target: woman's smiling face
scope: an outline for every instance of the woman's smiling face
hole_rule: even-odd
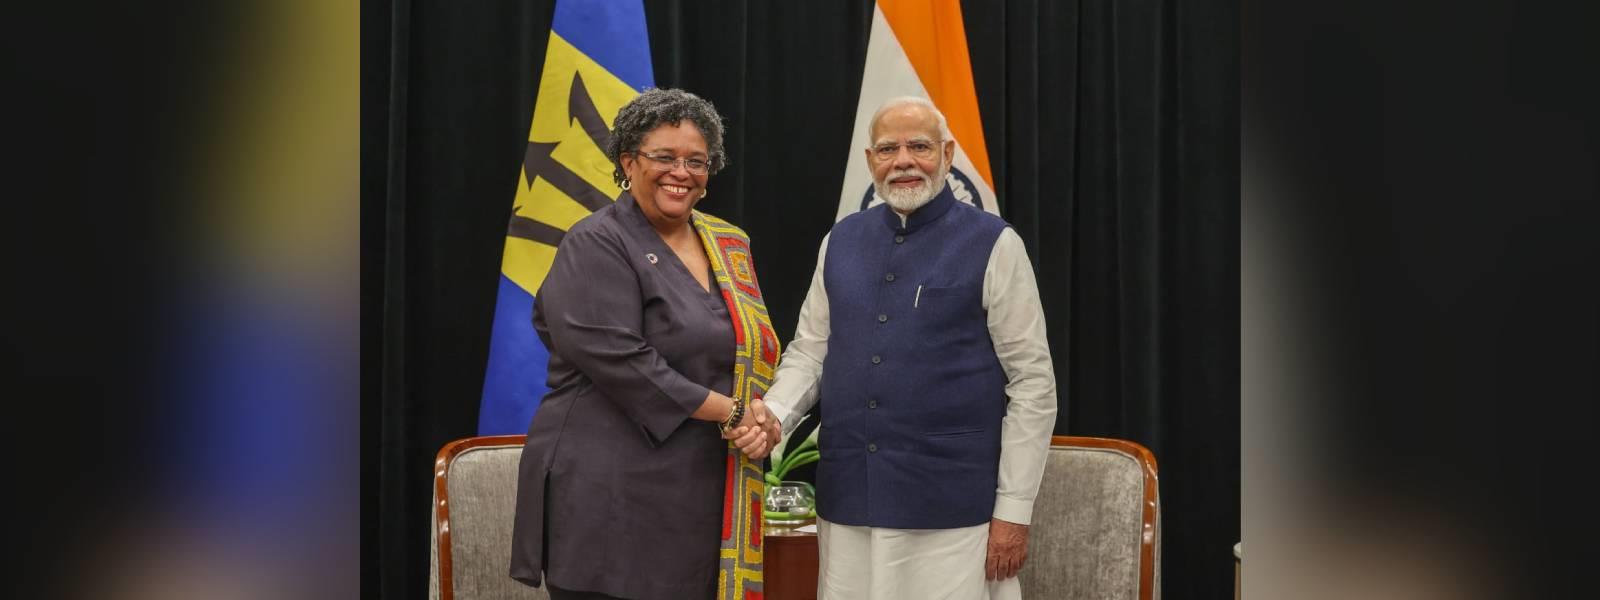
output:
[[[698,128],[688,119],[675,124],[669,123],[660,125],[645,136],[636,153],[623,155],[621,163],[631,183],[630,191],[653,224],[687,223],[693,208],[705,193],[705,188],[709,175],[703,167],[708,160],[708,145]],[[702,167],[695,169],[690,166],[691,160]]]

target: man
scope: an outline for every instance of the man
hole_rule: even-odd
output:
[[[1026,559],[1028,525],[1055,420],[1055,385],[1034,274],[1019,236],[999,218],[956,200],[945,182],[955,149],[938,108],[920,98],[895,98],[881,106],[869,124],[870,147],[864,152],[883,203],[840,220],[824,240],[794,340],[785,352],[765,401],[786,432],[821,398],[820,459],[816,481],[820,559],[819,597],[826,600],[897,598],[1021,598],[1016,575]]]

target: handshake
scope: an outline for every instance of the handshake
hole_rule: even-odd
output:
[[[723,438],[732,441],[737,448],[751,459],[761,459],[767,457],[780,441],[782,428],[781,423],[761,399],[754,399],[742,414],[731,415],[737,421],[724,429]]]

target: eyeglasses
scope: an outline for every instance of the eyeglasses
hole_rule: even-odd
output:
[[[709,162],[696,158],[678,158],[667,155],[656,155],[641,153],[637,155],[648,160],[647,164],[657,171],[668,172],[676,169],[681,164],[690,174],[705,176],[709,171]]]
[[[887,143],[876,145],[871,149],[873,158],[880,162],[886,162],[894,159],[899,153],[901,147],[908,149],[913,157],[920,160],[930,160],[935,157],[939,148],[938,143],[924,140],[914,140],[904,144],[894,143]]]

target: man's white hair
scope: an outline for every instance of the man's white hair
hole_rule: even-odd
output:
[[[886,100],[875,112],[869,121],[867,133],[868,145],[876,143],[875,132],[876,128],[883,114],[892,109],[910,105],[923,106],[937,118],[939,141],[951,139],[948,129],[947,120],[940,110],[928,99],[917,96],[898,96]]]

